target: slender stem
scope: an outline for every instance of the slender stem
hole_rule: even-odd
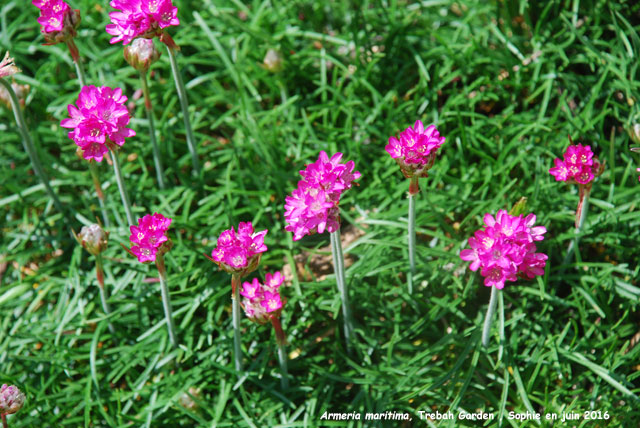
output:
[[[76,72],[81,89],[86,85],[86,78],[84,70],[77,46],[76,47],[75,43],[72,37],[66,44],[69,49],[73,61],[76,69]]]
[[[153,112],[147,78],[147,72],[140,72],[140,77],[145,104],[145,108],[149,127],[151,144],[152,142],[153,155],[157,178],[160,189],[165,189],[164,172],[161,161],[161,157],[156,138],[156,134],[154,120]]]
[[[234,332],[234,350],[235,368],[237,372],[241,372],[243,370],[242,359],[240,325],[240,305],[239,301],[240,297],[239,292],[241,279],[239,275],[233,274],[232,277],[232,320]]]
[[[0,415],[1,417],[3,428],[8,428],[8,424],[6,419],[6,415],[4,414],[2,414]]]
[[[346,286],[344,266],[344,258],[341,244],[340,231],[339,229],[334,232],[330,233],[332,254],[334,263],[334,269],[338,288],[341,295],[343,316],[344,320],[344,334],[348,352],[351,350],[351,343],[352,329],[350,311],[348,297],[348,292]]]
[[[188,108],[188,100],[184,84],[178,67],[175,49],[167,46],[168,53],[176,87],[182,111],[188,148],[190,152],[195,175],[200,176],[200,165],[196,149],[196,145],[189,117]]]
[[[122,174],[117,153],[111,152],[110,153],[118,186],[121,196],[122,201],[126,212],[127,220],[129,225],[135,225],[134,220],[131,209],[131,205],[129,199]]]
[[[105,196],[99,179],[97,166],[95,162],[88,162],[90,171],[99,202],[100,207],[102,214],[104,224],[107,228],[110,227],[110,223],[108,215],[105,204]]]
[[[408,225],[408,250],[409,254],[410,274],[410,278],[408,284],[408,292],[411,296],[413,289],[413,278],[415,274],[415,240],[416,236],[415,231],[415,195],[409,194],[409,202]]]
[[[34,171],[44,185],[46,193],[48,194],[57,210],[64,215],[67,222],[66,212],[57,196],[54,192],[50,185],[49,180],[42,166],[34,144],[24,119],[18,99],[10,83],[0,77],[0,84],[5,87],[9,95],[15,119],[22,137],[24,147],[31,161]]]
[[[492,320],[495,311],[497,300],[498,290],[496,286],[492,286],[490,300],[487,312],[484,323],[483,331],[482,336],[482,343],[484,347],[488,347],[490,336]]]
[[[168,290],[166,269],[165,267],[163,255],[158,253],[156,257],[156,264],[159,274],[161,290],[162,299],[164,310],[170,340],[172,347],[177,349],[178,345],[176,337],[175,328],[172,312],[172,307]]]
[[[108,303],[104,283],[104,276],[103,263],[101,253],[96,256],[96,273],[100,292],[100,296],[103,310],[108,317],[111,313]],[[111,333],[115,335],[115,329],[109,321],[108,326]]]
[[[570,261],[578,245],[579,241],[579,236],[585,222],[588,211],[589,205],[588,201],[590,192],[590,188],[586,188],[580,185],[580,200],[578,206],[577,213],[576,211],[577,217],[575,226],[575,236],[569,245],[566,255],[563,262],[563,265],[567,265]]]
[[[271,321],[275,331],[276,336],[276,340],[278,347],[278,353],[279,361],[281,372],[281,387],[285,390],[289,388],[288,373],[287,363],[286,344],[286,337],[282,328],[279,318],[275,317],[271,317]]]

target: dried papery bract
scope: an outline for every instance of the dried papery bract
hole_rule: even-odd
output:
[[[109,316],[111,312],[108,302],[108,298],[104,282],[104,268],[102,256],[102,252],[106,250],[108,243],[109,232],[107,232],[98,224],[92,224],[82,227],[79,233],[74,235],[78,243],[86,250],[95,257],[96,265],[96,275],[99,287],[101,301],[104,313]],[[115,334],[115,329],[110,321],[108,327],[112,334]]]
[[[410,179],[409,189],[408,232],[408,247],[410,270],[408,277],[408,292],[412,295],[413,279],[415,272],[415,197],[419,192],[419,178],[428,177],[428,172],[434,164],[438,150],[446,140],[442,137],[434,125],[429,125],[426,129],[421,121],[417,120],[413,127],[409,127],[400,133],[399,137],[391,136],[385,149],[396,162],[406,178]]]
[[[110,41],[111,44],[122,42],[125,46],[137,38],[153,38],[157,36],[161,42],[167,46],[170,62],[183,115],[187,144],[191,155],[194,173],[199,176],[200,172],[200,165],[188,112],[188,102],[185,87],[177,64],[176,52],[180,49],[166,31],[168,27],[180,25],[177,15],[178,9],[173,4],[172,0],[111,0],[110,5],[118,11],[109,13],[111,21],[106,27],[106,32],[114,36]]]
[[[354,181],[361,176],[360,172],[354,170],[355,165],[353,161],[341,163],[343,153],[335,153],[330,159],[326,152],[321,151],[317,161],[308,165],[299,174],[304,178],[298,182],[298,186],[285,200],[285,230],[293,232],[293,241],[299,240],[304,236],[326,231],[330,232],[332,253],[337,286],[341,295],[344,321],[344,331],[347,348],[350,352],[351,338],[353,330],[345,278],[344,257],[341,245],[340,230],[339,204],[342,193],[352,187]]]
[[[133,245],[128,251],[137,258],[140,263],[155,263],[159,274],[163,306],[170,342],[173,347],[177,348],[178,344],[173,317],[172,308],[168,288],[168,281],[165,263],[164,256],[173,246],[172,242],[167,235],[168,230],[172,222],[171,218],[164,217],[163,214],[156,213],[152,214],[148,214],[138,219],[137,225],[130,225],[130,241]]]
[[[20,410],[23,407],[25,399],[25,394],[21,392],[17,386],[4,384],[0,388],[0,417],[4,428],[8,427],[6,415],[14,414]]]
[[[489,342],[491,322],[495,308],[496,300],[498,291],[503,289],[507,281],[515,281],[519,278],[526,279],[532,279],[536,276],[543,275],[547,258],[546,254],[537,252],[536,242],[543,240],[547,229],[543,226],[535,226],[536,217],[533,213],[526,216],[509,214],[506,210],[499,210],[495,217],[487,212],[484,217],[484,228],[475,232],[474,236],[468,239],[468,243],[471,248],[462,250],[460,254],[461,259],[471,262],[469,269],[476,272],[479,268],[484,281],[484,285],[492,288],[491,297],[483,329],[482,343],[486,347]]]
[[[282,310],[286,302],[282,300],[280,293],[280,288],[284,281],[284,277],[279,271],[272,274],[266,272],[264,284],[260,283],[258,279],[254,278],[251,282],[244,282],[240,293],[243,297],[242,306],[248,318],[252,321],[261,325],[269,322],[273,325],[276,337],[278,348],[278,353],[282,377],[281,384],[283,389],[287,389],[289,385],[288,381],[287,356],[285,349],[286,342],[286,338],[280,322],[280,318]]]
[[[572,184],[578,184],[579,188],[579,202],[576,210],[575,221],[576,237],[571,243],[569,247],[563,264],[567,264],[578,243],[578,235],[583,226],[588,210],[588,201],[590,192],[595,178],[601,175],[604,170],[604,166],[593,153],[589,145],[573,144],[573,141],[569,135],[570,144],[563,155],[563,160],[556,158],[554,161],[554,166],[548,172],[555,177],[556,181],[563,181]]]
[[[233,227],[222,232],[217,239],[216,247],[212,252],[210,260],[217,264],[219,268],[232,275],[231,285],[232,293],[232,320],[234,332],[234,352],[235,368],[238,373],[243,370],[241,347],[240,322],[240,285],[242,278],[257,269],[262,255],[268,248],[264,243],[264,239],[268,231],[255,232],[251,222],[240,222],[236,231]]]
[[[0,78],[3,78],[11,76],[20,72],[21,70],[15,65],[14,60],[10,55],[9,52],[6,52],[4,57],[0,63]]]
[[[61,127],[72,129],[68,135],[82,151],[83,158],[90,162],[101,162],[110,151],[115,174],[126,215],[128,224],[134,224],[133,215],[131,209],[131,205],[119,164],[118,151],[125,143],[125,139],[136,135],[135,131],[127,127],[130,121],[129,113],[125,105],[128,98],[123,94],[121,88],[99,87],[91,85],[82,88],[76,103],[77,105],[68,104],[68,112],[70,117],[61,121]],[[96,191],[100,190],[97,184]],[[98,180],[94,176],[94,181]]]

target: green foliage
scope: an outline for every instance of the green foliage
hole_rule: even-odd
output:
[[[93,259],[76,244],[33,173],[10,111],[0,111],[0,208],[4,216],[0,246],[0,381],[19,385],[28,396],[24,410],[9,419],[12,427],[318,426],[322,412],[409,412],[419,427],[418,411],[489,411],[497,417],[483,426],[519,426],[505,417],[511,411],[565,412],[608,411],[613,418],[600,424],[629,428],[639,421],[640,373],[638,255],[640,212],[636,207],[637,179],[625,127],[639,97],[640,6],[606,1],[489,2],[466,0],[390,1],[178,1],[181,26],[169,31],[182,49],[178,57],[191,103],[191,118],[204,171],[200,181],[191,177],[191,164],[166,51],[152,69],[150,84],[168,189],[157,189],[142,98],[135,98],[139,74],[122,59],[122,46],[108,44],[106,2],[69,1],[83,13],[77,41],[90,84],[122,87],[132,103],[136,135],[123,146],[123,170],[136,216],[156,211],[175,219],[170,232],[175,245],[166,260],[180,349],[170,350],[154,267],[140,265],[121,249],[129,235],[112,170],[103,162],[99,167],[113,224],[104,265],[117,336],[110,333],[100,305]],[[0,51],[9,50],[22,70],[15,80],[31,86],[25,113],[44,166],[62,202],[74,212],[75,230],[101,216],[89,172],[59,123],[79,91],[72,60],[63,45],[43,46],[35,9],[21,0],[6,0],[0,8]],[[201,254],[211,252],[219,232],[240,221],[253,221],[257,229],[269,228],[261,272],[279,269],[302,253],[305,268],[284,291],[283,327],[289,339],[291,390],[281,391],[275,339],[271,329],[242,322],[247,376],[238,381],[233,368],[230,279]],[[351,357],[344,348],[340,302],[333,275],[323,278],[306,257],[316,253],[328,260],[328,235],[308,237],[294,244],[283,228],[283,204],[305,163],[316,160],[319,150],[344,152],[364,175],[342,201],[344,227],[358,232],[345,249],[354,263],[346,269],[358,342]],[[549,232],[537,248],[549,255],[546,274],[536,281],[508,284],[487,353],[478,345],[489,291],[458,256],[485,213],[510,208],[522,197]],[[436,124],[447,140],[417,199],[417,271],[413,297],[406,294],[407,181],[384,150],[387,138],[419,119]],[[578,202],[577,187],[555,182],[547,171],[569,142],[567,136],[591,146],[607,167],[592,189],[589,212],[572,265],[560,266],[573,236],[573,214]],[[284,69],[275,75],[260,65],[271,47],[282,53]],[[198,412],[181,407],[179,399],[192,385],[202,389]],[[431,426],[481,426],[480,422],[434,422]]]

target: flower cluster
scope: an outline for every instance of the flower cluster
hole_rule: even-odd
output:
[[[216,247],[212,252],[212,260],[222,269],[229,273],[234,274],[240,273],[243,276],[251,272],[257,268],[261,255],[267,248],[264,244],[264,238],[268,231],[255,232],[251,222],[239,222],[237,234],[233,227],[222,232],[218,238]]]
[[[409,127],[400,133],[399,138],[392,136],[389,139],[389,144],[384,148],[399,165],[406,178],[419,177],[426,177],[428,170],[432,167],[436,157],[437,151],[445,141],[445,137],[441,137],[438,131],[434,125],[430,125],[425,129],[423,124],[420,120],[416,120],[413,128]]]
[[[80,22],[80,15],[78,10],[71,9],[67,3],[61,0],[32,0],[32,4],[40,9],[40,16],[37,21],[41,26],[41,31],[44,36],[46,41],[50,44],[65,42],[76,35],[76,29]]]
[[[135,136],[135,131],[126,127],[130,120],[129,113],[124,104],[127,100],[120,88],[100,87],[89,85],[82,88],[77,101],[77,107],[73,105],[68,105],[68,111],[71,118],[61,120],[61,127],[72,128],[68,135],[82,150],[84,159],[101,162],[110,147],[113,151],[116,147],[110,143],[122,146],[126,137]]]
[[[171,242],[166,235],[168,229],[172,221],[170,218],[165,218],[162,214],[155,213],[152,215],[148,214],[138,220],[138,226],[130,225],[130,233],[131,231],[130,239],[131,243],[136,245],[132,246],[131,251],[138,259],[139,262],[154,262],[159,251],[162,255],[171,248]]]
[[[564,181],[573,183],[586,184],[592,182],[594,177],[600,175],[602,171],[602,165],[594,155],[589,145],[583,146],[579,144],[569,146],[564,154],[562,161],[557,157],[554,161],[555,167],[550,168],[549,173],[555,177],[556,181]]]
[[[343,153],[337,153],[329,158],[325,151],[321,151],[318,160],[314,163],[307,165],[305,170],[300,172],[303,178],[298,182],[298,186],[285,201],[285,218],[287,223],[285,230],[295,233],[292,240],[298,240],[307,234],[322,233],[326,230],[333,232],[339,229],[339,210],[338,205],[342,192],[352,187],[353,180],[357,179],[362,175],[357,171],[353,171],[355,162],[340,163]]]
[[[134,39],[138,37],[151,38],[160,34],[165,27],[180,25],[177,16],[177,8],[173,5],[172,0],[111,0],[110,5],[119,11],[109,13],[112,24],[106,25],[106,32],[114,36],[110,41],[111,44],[121,42],[125,45],[129,43]]]
[[[269,321],[271,317],[279,317],[283,304],[279,292],[279,288],[284,281],[284,278],[280,271],[273,274],[266,272],[264,284],[261,284],[256,277],[250,282],[244,282],[243,287],[240,293],[243,297],[242,305],[248,318],[252,321],[263,324]]]
[[[481,274],[485,279],[483,283],[487,286],[494,286],[499,289],[503,288],[506,281],[515,281],[518,275],[530,279],[538,275],[543,275],[547,257],[544,253],[536,253],[536,242],[544,239],[543,234],[547,232],[545,226],[533,226],[537,217],[533,213],[525,217],[509,215],[506,210],[499,210],[495,218],[487,213],[484,217],[485,229],[477,231],[468,241],[471,249],[465,249],[459,254],[462,260],[471,261],[470,270],[475,271],[481,267]]]
[[[25,400],[25,396],[16,386],[3,384],[0,388],[0,414],[3,415],[13,414],[20,410],[23,406]]]

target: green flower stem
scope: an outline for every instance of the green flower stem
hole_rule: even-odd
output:
[[[23,146],[30,159],[35,172],[43,184],[48,195],[51,199],[56,209],[65,216],[65,220],[69,220],[66,216],[66,212],[57,196],[51,187],[47,176],[42,166],[34,144],[24,119],[18,99],[10,83],[0,77],[0,83],[7,91],[9,95],[15,119],[22,137],[23,142]]]
[[[108,317],[111,313],[108,303],[104,283],[104,276],[103,263],[101,254],[96,255],[96,273],[100,292],[100,296],[103,310]],[[115,329],[109,321],[108,326],[111,333],[115,335]]]
[[[76,72],[81,89],[87,85],[86,78],[83,65],[82,64],[78,49],[72,37],[66,43],[72,57],[76,70]]]
[[[350,353],[351,347],[351,338],[353,330],[351,322],[351,317],[348,298],[348,292],[346,287],[344,261],[343,252],[341,242],[340,231],[339,229],[334,232],[330,233],[332,254],[334,263],[334,269],[338,288],[341,295],[343,316],[344,320],[344,332],[347,349]]]
[[[281,387],[285,390],[289,388],[287,361],[288,357],[286,351],[286,337],[282,328],[279,318],[275,317],[271,317],[271,321],[275,331],[278,348],[278,354],[281,372]]]
[[[237,372],[241,372],[243,370],[242,359],[241,340],[240,323],[240,294],[239,296],[241,278],[238,274],[232,274],[232,320],[234,332],[234,350],[235,368]]]
[[[496,307],[498,293],[499,291],[496,286],[492,286],[490,300],[487,312],[484,323],[482,335],[482,343],[484,347],[488,347],[490,336],[492,321]]]
[[[570,262],[579,242],[579,236],[584,224],[588,212],[589,204],[590,186],[588,187],[580,185],[580,199],[576,213],[575,236],[569,245],[563,264],[566,265]]]
[[[114,152],[110,152],[111,157],[118,186],[127,217],[128,225],[135,225],[134,219],[132,214],[130,201],[127,193],[118,158],[118,154]]]
[[[180,71],[178,67],[176,56],[176,49],[171,47],[167,46],[171,67],[182,111],[188,148],[190,152],[195,175],[200,176],[200,165],[196,149],[196,145],[189,117],[187,95]]]
[[[408,249],[409,255],[410,273],[410,277],[408,283],[408,292],[411,296],[413,289],[413,278],[415,274],[415,241],[416,237],[415,230],[415,195],[409,194],[408,198],[409,200],[408,225]]]
[[[175,331],[175,327],[172,312],[173,312],[168,289],[168,283],[164,259],[162,254],[158,253],[156,257],[156,264],[159,274],[163,306],[170,340],[172,347],[177,349],[178,345]]]
[[[164,190],[165,189],[164,172],[161,161],[161,157],[156,138],[156,134],[154,120],[153,112],[149,90],[147,79],[146,72],[140,72],[140,77],[144,99],[145,108],[150,132],[150,138],[152,145],[155,168],[159,187]]]
[[[97,166],[95,162],[88,161],[89,168],[92,178],[97,195],[99,202],[100,207],[102,214],[104,225],[108,228],[110,227],[110,223],[107,212],[105,204],[105,196],[99,179]]]

